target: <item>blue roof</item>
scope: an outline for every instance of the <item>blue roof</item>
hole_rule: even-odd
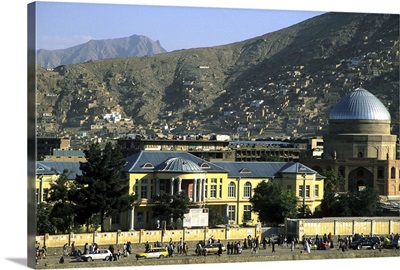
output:
[[[347,95],[339,101],[336,105],[331,111],[329,117],[330,120],[340,120],[344,119],[361,120],[390,120],[391,118],[390,114],[382,102],[376,97],[368,91],[362,88],[358,88]]]
[[[127,162],[121,171],[126,172],[148,172],[149,170],[163,172],[201,172],[210,171],[208,172],[224,171],[223,169],[215,165],[211,162],[202,159],[194,155],[184,151],[142,151],[140,152],[126,158],[125,158]]]
[[[309,174],[316,174],[321,177],[317,172],[297,162],[212,162],[216,165],[228,171],[229,177],[235,178],[239,177],[246,178],[273,178],[278,176],[282,173],[287,173],[300,174],[304,173]]]
[[[82,175],[82,171],[78,168],[80,168],[80,163],[78,162],[67,162],[45,161],[37,161],[36,164],[36,175],[48,175],[61,174],[64,170],[68,170],[69,174],[68,175],[68,179],[75,179],[76,175]]]

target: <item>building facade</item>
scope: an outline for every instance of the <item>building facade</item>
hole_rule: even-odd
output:
[[[155,204],[152,199],[154,195],[164,192],[172,195],[183,192],[188,196],[189,200],[201,208],[213,207],[221,216],[225,217],[224,225],[255,225],[259,223],[257,212],[252,212],[250,200],[254,193],[254,188],[262,181],[279,183],[283,189],[294,191],[299,200],[299,207],[306,206],[313,212],[323,199],[324,191],[324,177],[313,170],[297,162],[213,162],[207,161],[185,151],[142,151],[124,159],[127,163],[122,171],[129,181],[129,192],[137,196],[137,200],[133,204],[131,210],[109,219],[105,225],[106,230],[123,230],[156,229],[160,227],[160,218],[153,215],[153,208]],[[73,181],[76,175],[80,175],[79,162],[61,162],[43,161],[37,162],[36,181],[37,202],[46,201],[51,184],[57,181],[58,177],[65,169],[69,171],[68,178]]]
[[[400,160],[396,159],[397,139],[395,135],[390,134],[391,117],[388,111],[381,101],[364,88],[357,88],[341,99],[331,111],[329,117],[329,133],[324,135],[323,140],[324,141],[322,158],[318,160],[314,158],[301,158],[300,162],[308,166],[321,173],[324,170],[333,170],[343,176],[346,180],[345,191],[350,191],[361,190],[366,187],[370,187],[376,189],[383,198],[389,200],[400,200]]]
[[[159,219],[153,215],[152,209],[155,205],[152,199],[153,195],[162,191],[172,194],[184,191],[191,201],[204,208],[214,207],[225,219],[225,225],[231,224],[240,225],[254,225],[259,223],[257,214],[251,211],[250,199],[253,195],[254,188],[262,181],[276,181],[281,184],[284,190],[292,190],[299,197],[299,206],[305,204],[313,213],[323,198],[324,177],[307,167],[297,162],[209,162],[187,152],[179,151],[143,151],[127,158],[128,162],[123,170],[129,179],[130,191],[138,196],[137,200],[124,220],[130,227],[120,229],[153,229],[159,227]]]

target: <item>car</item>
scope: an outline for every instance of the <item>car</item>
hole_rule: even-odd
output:
[[[219,247],[221,246],[222,252],[226,252],[226,247],[221,243],[210,243],[212,244],[208,244],[203,247],[203,253],[204,255],[211,254],[218,254]]]
[[[95,252],[97,253],[82,254],[79,258],[83,261],[87,261],[89,262],[95,260],[109,260],[110,256],[113,256],[110,250],[106,249],[99,249]]]
[[[163,247],[152,247],[146,252],[138,253],[136,254],[136,258],[137,260],[141,258],[147,259],[150,258],[159,258],[168,257],[168,252],[167,248]]]
[[[274,234],[270,234],[272,235],[266,236],[270,239],[271,243],[273,242],[277,244],[279,244],[280,240],[280,239],[279,235]]]
[[[349,246],[351,248],[359,250],[363,247],[368,247],[374,250],[381,247],[381,242],[379,237],[361,237],[356,240],[352,241]]]
[[[393,239],[387,238],[385,239],[384,244],[383,243],[384,248],[390,248],[395,249],[393,248],[400,249],[400,239],[399,235],[397,235],[392,238]]]

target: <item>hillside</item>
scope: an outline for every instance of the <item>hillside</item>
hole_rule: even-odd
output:
[[[259,138],[282,136],[296,136],[321,134],[327,130],[329,109],[343,96],[361,85],[381,99],[392,114],[393,133],[398,131],[399,113],[399,15],[379,14],[327,13],[281,30],[247,40],[221,46],[176,51],[141,57],[131,57],[91,61],[79,64],[63,65],[51,70],[37,67],[37,111],[39,136],[68,135],[82,133],[111,138],[134,132],[150,134],[163,133],[185,134],[192,133],[223,133],[245,137]],[[125,121],[114,122],[104,119],[104,115],[112,112],[119,112]]]
[[[133,36],[123,38],[100,40],[91,40],[85,43],[70,48],[55,50],[47,50],[41,49],[37,51],[37,64],[42,67],[47,68],[53,68],[60,65],[82,63],[91,60],[96,60],[114,58],[139,57],[147,55],[152,55],[166,52],[166,50],[160,46],[159,40],[155,42],[147,37],[138,35],[131,35]]]

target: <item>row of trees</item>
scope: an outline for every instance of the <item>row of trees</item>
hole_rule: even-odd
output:
[[[76,175],[75,181],[68,180],[69,171],[64,171],[55,183],[50,186],[48,202],[44,203],[39,203],[37,207],[37,234],[52,233],[66,233],[86,228],[86,232],[99,229],[104,232],[103,224],[105,219],[117,215],[130,209],[136,197],[129,193],[129,186],[128,179],[120,173],[125,163],[118,145],[106,144],[102,150],[96,142],[84,151],[87,162],[80,162],[81,175]],[[345,181],[343,177],[331,171],[322,172],[326,176],[324,189],[325,193],[320,209],[312,213],[308,208],[307,217],[348,216],[376,216],[379,200],[379,194],[373,189],[367,189],[361,192],[349,192],[337,193],[338,189],[342,191]],[[297,218],[303,216],[302,206],[299,207],[299,201],[294,191],[284,190],[279,183],[262,181],[255,187],[253,197],[249,200],[252,204],[252,211],[257,213],[262,224],[274,225],[283,223],[285,218]],[[168,224],[172,221],[183,220],[184,215],[188,210],[199,206],[191,202],[185,192],[173,195],[163,192],[152,197],[154,204],[153,215]],[[210,227],[225,223],[225,219],[216,208],[206,206],[209,210]]]

